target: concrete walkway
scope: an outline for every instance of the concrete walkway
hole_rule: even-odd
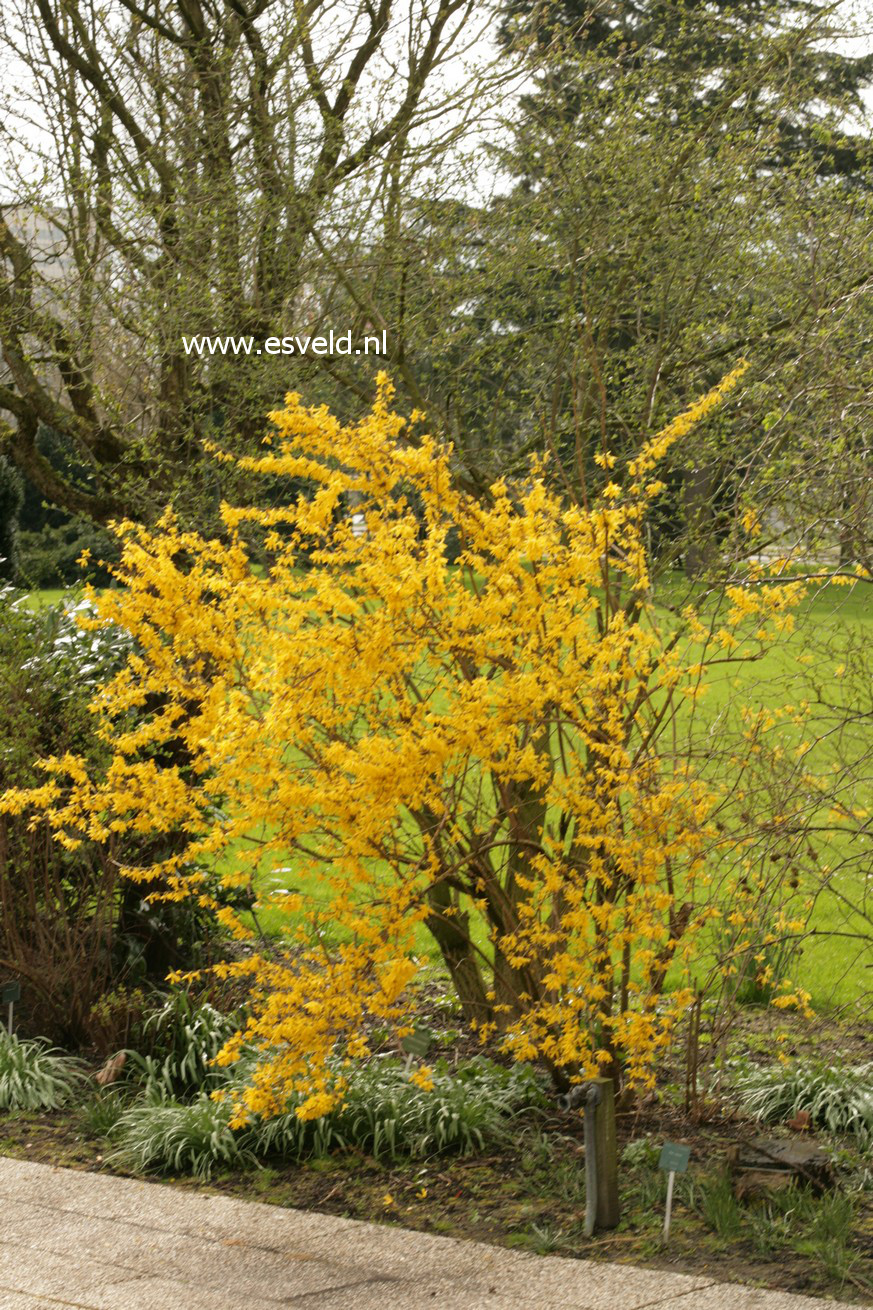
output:
[[[834,1303],[716,1283],[706,1278],[554,1257],[541,1258],[479,1244],[123,1179],[0,1158],[0,1307],[4,1310],[48,1310],[52,1307],[79,1307],[83,1310],[273,1310],[277,1305],[327,1310],[619,1310],[814,1310]]]

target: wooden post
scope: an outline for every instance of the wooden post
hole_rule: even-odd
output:
[[[617,1149],[614,1085],[612,1078],[602,1077],[594,1080],[600,1089],[600,1100],[596,1107],[596,1123],[595,1130],[597,1173],[597,1199],[596,1228],[607,1229],[617,1227],[620,1217],[617,1169]]]

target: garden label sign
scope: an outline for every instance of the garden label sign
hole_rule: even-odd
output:
[[[16,981],[12,981],[4,983],[0,987],[0,1003],[4,1004],[8,1006],[8,1030],[11,1037],[13,1029],[13,1010],[14,1004],[20,1000],[21,993],[20,984]]]
[[[434,1039],[434,1033],[426,1027],[417,1027],[400,1041],[402,1049],[407,1056],[406,1069],[407,1074],[412,1064],[413,1057],[424,1058]]]
[[[663,1237],[665,1242],[669,1239],[672,1206],[674,1179],[677,1172],[686,1172],[690,1157],[690,1147],[682,1144],[666,1142],[663,1146],[659,1160],[659,1168],[668,1173],[668,1183]]]

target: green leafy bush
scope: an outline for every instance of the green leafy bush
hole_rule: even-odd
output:
[[[649,1138],[640,1138],[627,1143],[621,1152],[621,1162],[630,1168],[653,1168],[657,1166],[660,1154],[660,1146]]]
[[[460,1066],[451,1074],[443,1061],[436,1066],[433,1090],[425,1091],[406,1080],[402,1066],[392,1061],[373,1062],[363,1067],[351,1083],[349,1095],[339,1115],[341,1130],[353,1143],[377,1157],[382,1155],[419,1157],[457,1151],[463,1155],[482,1148],[488,1140],[500,1136],[506,1120],[520,1110],[542,1103],[544,1097],[533,1072],[520,1064],[508,1069],[481,1058]]]
[[[81,1062],[48,1047],[47,1043],[38,1040],[24,1041],[0,1029],[0,1109],[29,1111],[54,1110],[63,1106],[85,1081],[84,1066]]]
[[[18,541],[19,529],[18,520],[23,500],[23,484],[19,472],[4,456],[0,454],[0,578],[15,579],[18,568]]]
[[[148,842],[133,835],[84,842],[74,851],[55,841],[46,820],[13,800],[8,811],[0,812],[0,952],[10,973],[25,978],[27,1015],[35,1030],[67,1046],[95,1045],[106,1053],[126,1038],[130,1025],[123,1010],[125,994],[137,1009],[136,985],[165,977],[171,968],[197,968],[219,933],[214,915],[194,904],[161,903],[146,895],[141,885],[120,878],[119,865],[152,860],[159,850],[169,853],[179,836],[172,831]],[[84,631],[77,622],[88,603],[67,601],[33,612],[13,589],[0,586],[0,793],[41,784],[47,779],[35,762],[47,756],[81,755],[97,768],[107,752],[88,706],[92,695],[122,664],[133,645],[129,634],[115,625]],[[140,710],[134,709],[127,726],[134,727]]]
[[[10,973],[27,979],[25,999],[30,1023],[52,1039],[74,1044],[88,1042],[88,1017],[93,1006],[113,977],[113,939],[119,900],[118,863],[112,845],[85,842],[74,852],[52,841],[47,824],[27,811],[0,814],[0,952]],[[119,662],[125,641],[123,634],[82,632],[64,605],[32,612],[12,589],[0,589],[0,795],[8,788],[26,787],[46,780],[34,764],[40,757],[75,752],[97,759],[103,749],[86,705],[90,692]]]
[[[776,1123],[794,1117],[800,1112],[808,1112],[812,1125],[836,1134],[854,1134],[866,1145],[873,1143],[873,1062],[860,1065],[840,1067],[812,1064],[756,1069],[741,1075],[734,1084],[745,1109],[758,1119]]]
[[[112,579],[103,561],[116,562],[119,554],[117,542],[108,532],[87,520],[71,517],[58,524],[44,523],[38,530],[21,530],[18,537],[19,569],[21,577],[28,588],[37,589],[76,586],[86,579],[98,586],[107,586]],[[85,550],[91,551],[92,558],[84,570],[79,562]]]
[[[345,1150],[354,1143],[344,1137],[336,1116],[330,1115],[314,1120],[300,1120],[292,1110],[268,1120],[256,1120],[245,1129],[245,1137],[257,1158],[276,1157],[295,1162],[313,1158],[323,1158],[335,1151]]]
[[[105,1138],[111,1135],[122,1115],[131,1103],[130,1089],[124,1084],[117,1084],[104,1089],[99,1087],[92,1097],[86,1100],[81,1108],[80,1117],[83,1127],[90,1136],[97,1138]]]

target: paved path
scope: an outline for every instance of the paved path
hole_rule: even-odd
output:
[[[0,1158],[0,1309],[5,1310],[50,1310],[61,1306],[92,1310],[273,1310],[281,1306],[328,1310],[618,1310],[814,1310],[834,1303],[716,1283],[701,1277],[551,1257],[542,1258],[484,1245],[114,1177]]]

